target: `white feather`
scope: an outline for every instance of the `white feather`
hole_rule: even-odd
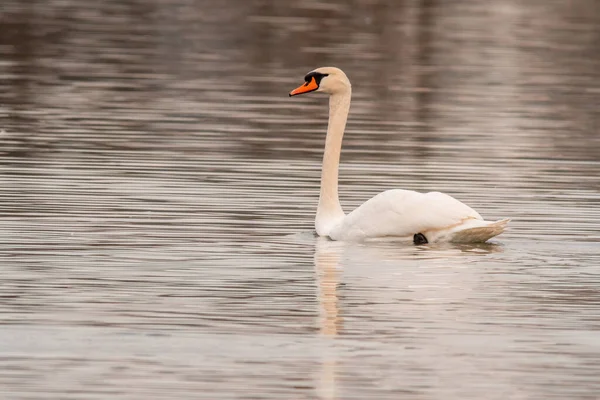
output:
[[[349,214],[329,231],[328,236],[335,240],[348,240],[352,241],[386,237],[405,238],[412,239],[414,234],[419,233],[423,234],[429,242],[446,241],[462,241],[468,236],[456,234],[460,231],[476,228],[485,228],[497,222],[484,221],[480,214],[468,206],[448,195],[439,192],[421,193],[413,191],[398,189],[383,192],[370,199]],[[494,229],[489,231],[481,230],[473,239],[477,241],[484,241],[502,232],[502,230]]]

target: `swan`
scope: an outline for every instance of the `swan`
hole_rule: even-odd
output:
[[[342,209],[338,195],[338,170],[342,141],[351,101],[351,84],[345,73],[341,69],[333,67],[322,67],[309,72],[304,78],[304,83],[289,93],[289,97],[312,92],[322,92],[329,95],[329,117],[322,168],[320,193],[315,222],[315,228],[318,235],[341,241],[360,241],[385,238],[400,239],[411,239],[416,244],[441,242],[472,243],[483,242],[503,232],[510,220],[485,221],[478,212],[447,194],[436,192],[423,193],[400,189],[387,190],[377,195],[346,215]]]

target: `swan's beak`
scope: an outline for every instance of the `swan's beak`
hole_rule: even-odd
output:
[[[318,89],[319,87],[315,79],[315,77],[312,77],[310,81],[300,86],[289,93],[289,97],[297,95],[314,91]]]

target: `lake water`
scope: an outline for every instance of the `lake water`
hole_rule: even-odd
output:
[[[87,0],[3,1],[0,13],[0,385],[3,399],[559,399],[600,399],[600,8],[596,0],[552,1],[422,1],[128,0],[95,2]],[[488,219],[512,218],[509,231],[483,246],[348,244],[315,238],[313,228],[327,115],[326,97],[316,95],[288,99],[288,92],[300,84],[305,73],[324,64],[344,68],[353,83],[353,101],[342,154],[340,193],[346,212],[384,189],[443,190],[470,205]]]

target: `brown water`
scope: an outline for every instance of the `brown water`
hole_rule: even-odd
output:
[[[600,6],[596,0],[554,1],[354,1],[78,0],[4,0],[0,9],[0,321],[0,387],[5,399],[599,399],[600,389]],[[347,211],[384,189],[444,190],[475,208],[487,219],[512,218],[511,230],[484,246],[409,246],[390,243],[350,245],[314,238],[313,229],[327,110],[324,96],[286,97],[309,70],[325,64],[343,67],[353,82],[354,98],[342,156],[341,201]]]

